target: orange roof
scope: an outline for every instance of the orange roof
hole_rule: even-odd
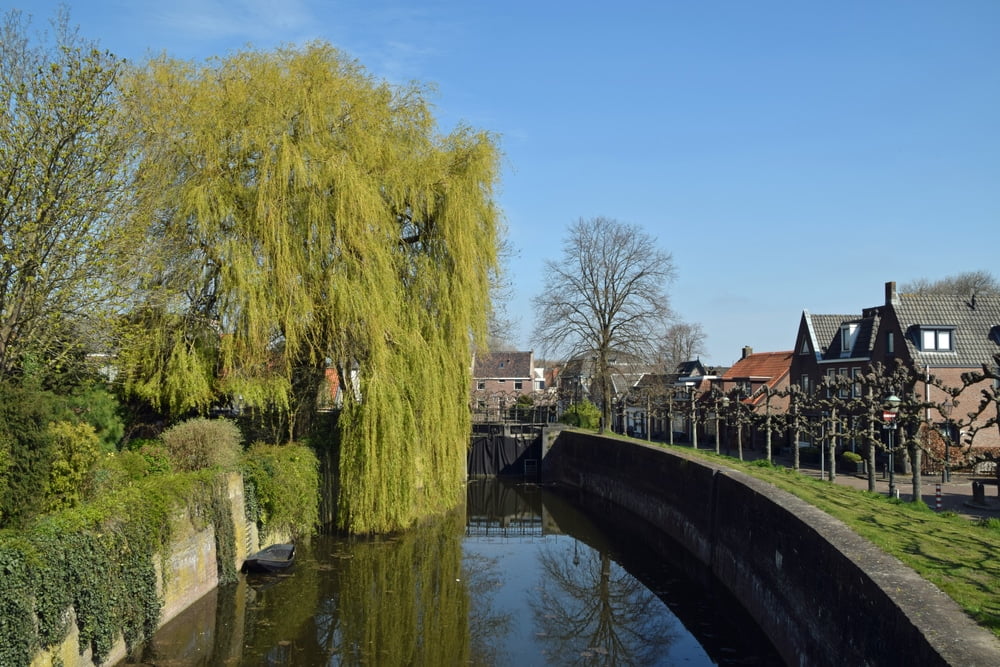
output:
[[[789,372],[791,362],[794,352],[790,351],[777,352],[753,353],[739,360],[722,375],[722,381],[746,380],[751,378],[765,380],[771,386]]]

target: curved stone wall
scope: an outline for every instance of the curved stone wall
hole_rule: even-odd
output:
[[[599,496],[641,517],[688,550],[749,611],[789,665],[1000,665],[1000,640],[976,624],[943,592],[830,516],[778,488],[736,471],[670,450],[572,431],[562,431],[556,438],[544,437],[543,478]]]

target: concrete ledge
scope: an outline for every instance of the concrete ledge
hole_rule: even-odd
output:
[[[549,446],[542,465],[545,478],[599,496],[641,517],[690,551],[749,611],[789,665],[874,665],[887,664],[987,666],[1000,664],[1000,639],[974,623],[948,596],[900,562],[857,535],[843,523],[776,487],[734,470],[679,453],[627,441],[565,430]]]

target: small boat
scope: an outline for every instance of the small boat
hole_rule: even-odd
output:
[[[286,571],[294,564],[295,548],[294,544],[273,544],[251,555],[245,560],[241,569],[245,573],[274,573]]]

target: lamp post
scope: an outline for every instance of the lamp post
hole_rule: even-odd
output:
[[[942,473],[942,482],[946,483],[950,481],[950,446],[952,435],[950,416],[955,405],[949,400],[944,402],[941,406],[940,409],[946,421],[946,431],[944,439],[945,457],[945,461]]]
[[[729,414],[730,398],[724,395],[721,400],[721,405],[725,415],[725,424],[727,432],[726,435],[726,450],[728,456],[730,451],[729,428]],[[718,448],[715,453],[719,453]]]
[[[721,402],[720,398],[716,396],[714,416],[715,434],[715,453],[720,454],[720,410]]]
[[[897,428],[896,418],[901,399],[894,394],[892,394],[884,400],[883,418],[884,422],[883,429],[888,432],[889,472],[889,496],[892,498],[896,497],[896,490],[894,480],[894,448],[893,435]]]

